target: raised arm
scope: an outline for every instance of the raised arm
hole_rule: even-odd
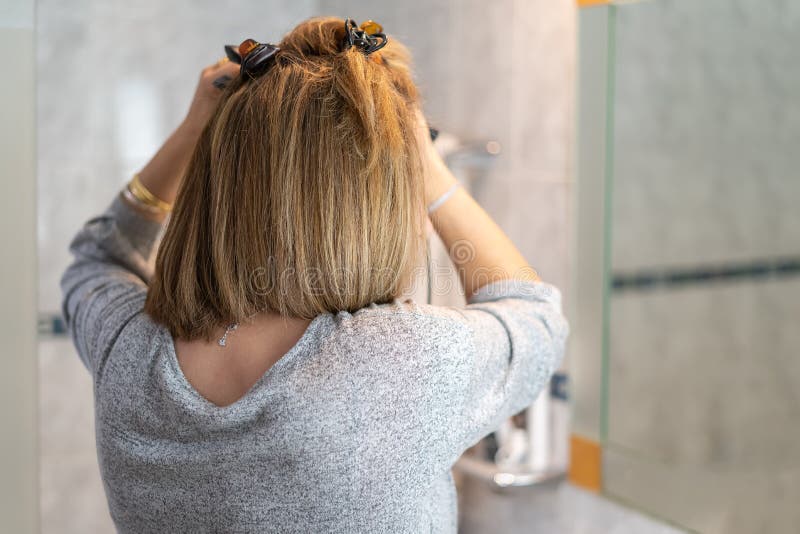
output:
[[[102,214],[89,219],[71,241],[69,248],[74,258],[61,277],[62,313],[80,358],[95,377],[117,336],[131,318],[142,310],[152,270],[156,244],[166,216],[143,209],[118,193]],[[221,76],[236,76],[237,66],[223,62],[203,69],[193,102],[186,119],[172,134],[156,154],[139,173],[142,184],[155,196],[167,203],[173,203],[184,170],[201,131],[213,111],[221,92],[212,83]]]
[[[562,313],[560,291],[552,285],[544,283],[501,229],[464,189],[459,187],[443,202],[438,202],[456,181],[434,148],[427,133],[427,126],[420,113],[418,137],[426,167],[425,187],[428,204],[440,204],[430,216],[432,223],[448,250],[458,272],[468,303],[465,308],[446,310],[466,335],[464,350],[448,370],[459,399],[452,404],[456,407],[440,441],[444,468],[451,465],[464,450],[498,427],[504,419],[517,413],[533,402],[562,361],[569,326]]]
[[[497,280],[514,279],[538,281],[539,277],[507,236],[465,189],[459,187],[429,216],[433,226],[445,245],[457,269],[467,300],[481,287]],[[425,190],[426,201],[429,206],[443,196],[457,181],[445,164],[431,141],[424,117],[418,112],[418,137],[425,166]]]
[[[226,82],[238,75],[239,66],[226,60],[204,68],[201,74],[192,103],[185,119],[153,157],[138,173],[142,184],[156,197],[169,204],[174,203],[183,173],[202,130],[212,115],[221,95],[221,89]],[[165,215],[144,215],[162,221]]]

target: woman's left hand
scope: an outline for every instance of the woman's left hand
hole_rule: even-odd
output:
[[[184,120],[145,166],[139,172],[140,181],[154,196],[171,205],[175,200],[181,179],[202,131],[214,112],[224,89],[224,85],[239,75],[239,65],[231,62],[227,58],[203,69],[189,110]],[[164,219],[164,214],[157,216],[160,221]]]
[[[214,64],[206,67],[202,70],[200,77],[190,108],[184,121],[184,126],[190,130],[199,133],[211,117],[222,94],[224,87],[239,74],[239,65],[230,61],[227,57]]]

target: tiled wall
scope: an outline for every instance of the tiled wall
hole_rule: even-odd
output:
[[[800,9],[794,2],[731,0],[659,0],[616,7],[612,243],[612,271],[629,274],[653,268],[710,268],[725,264],[800,257],[800,155],[794,146],[800,135],[798,52],[800,45]],[[604,489],[650,511],[706,533],[795,532],[800,521],[796,503],[800,498],[800,359],[800,336],[796,327],[800,312],[800,276],[787,274],[666,286],[612,293],[611,306],[608,443]]]
[[[800,121],[800,108],[796,97],[800,82],[797,71],[800,18],[800,5],[776,0],[761,2],[718,0],[703,1],[673,0],[644,3],[618,7],[616,113],[614,267],[623,271],[655,265],[680,265],[798,254],[799,211],[795,207],[800,194],[800,180],[796,180],[798,157],[795,147]]]
[[[249,37],[275,39],[305,17],[318,13],[381,21],[388,33],[398,35],[413,50],[427,115],[436,126],[469,142],[498,141],[503,147],[486,182],[474,191],[477,198],[510,234],[543,277],[568,291],[570,206],[574,84],[574,4],[568,0],[451,0],[391,2],[313,0],[233,1],[213,4],[190,2],[76,0],[68,3],[44,0],[37,3],[38,43],[38,131],[40,311],[57,313],[60,301],[58,278],[69,260],[66,248],[69,239],[89,216],[101,211],[132,173],[143,165],[186,112],[200,69],[223,55],[221,45]],[[43,532],[104,532],[111,531],[94,455],[91,421],[91,390],[86,373],[66,339],[43,341],[40,348]]]
[[[147,161],[186,113],[201,69],[224,55],[222,45],[251,36],[279,36],[316,9],[313,0],[233,1],[203,8],[188,0],[165,3],[152,0],[141,2],[78,0],[67,3],[44,0],[37,3],[38,61],[38,133],[40,294],[39,305],[41,311],[57,311],[60,301],[58,278],[68,262],[66,243],[88,216],[103,209],[118,189]]]

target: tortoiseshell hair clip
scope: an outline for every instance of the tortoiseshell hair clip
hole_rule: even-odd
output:
[[[253,39],[245,39],[238,48],[233,45],[224,45],[226,55],[230,61],[240,65],[240,74],[253,78],[266,72],[274,62],[277,54],[280,50],[278,46],[268,43],[261,43]],[[387,44],[388,39],[379,23],[369,20],[357,26],[354,20],[347,18],[345,22],[345,35],[342,45],[343,50],[353,46],[360,48],[366,56],[382,48]]]
[[[269,43],[260,43],[252,39],[246,39],[240,44],[238,48],[232,45],[225,45],[225,52],[230,61],[240,65],[240,73],[242,76],[247,75],[252,78],[264,73],[271,66],[275,59],[276,54],[280,51],[279,47]]]
[[[383,32],[382,26],[377,22],[370,20],[363,22],[359,27],[353,19],[347,18],[345,21],[345,37],[342,45],[343,49],[355,46],[361,49],[366,56],[384,47],[388,43],[388,38]]]
[[[268,43],[260,43],[252,39],[246,39],[237,47],[233,45],[224,45],[225,52],[230,61],[240,65],[240,74],[253,78],[267,71],[274,62],[277,54],[280,50],[278,46]],[[388,41],[381,25],[375,21],[367,20],[358,27],[353,19],[347,18],[345,22],[345,35],[342,45],[342,50],[353,46],[357,47],[368,55],[384,47]],[[429,131],[432,141],[438,137],[439,132],[436,128],[430,127]]]

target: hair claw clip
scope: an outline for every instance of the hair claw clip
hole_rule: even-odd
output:
[[[240,75],[248,74],[251,78],[264,73],[272,64],[276,55],[280,48],[274,45],[267,43],[260,43],[252,39],[245,39],[237,48],[233,45],[224,45],[226,55],[231,61],[240,65]]]
[[[345,39],[342,45],[346,48],[354,46],[360,48],[366,56],[382,48],[387,44],[388,40],[387,36],[382,32],[384,28],[378,23],[371,20],[366,21],[359,26],[357,26],[354,20],[349,18],[345,20]]]
[[[241,57],[238,52],[238,48],[234,45],[225,45],[224,47],[226,55],[230,61],[237,64],[241,64]]]

